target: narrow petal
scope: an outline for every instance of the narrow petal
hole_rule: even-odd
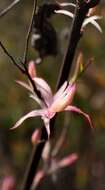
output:
[[[47,141],[44,147],[42,154],[42,158],[44,162],[48,161],[49,160],[51,155],[50,156],[51,149],[51,145],[50,141]]]
[[[101,28],[97,22],[95,20],[103,18],[100,16],[95,15],[93,16],[92,16],[88,18],[86,18],[82,26],[84,27],[88,24],[90,23],[94,25],[99,31],[100,32],[102,33],[102,29]]]
[[[33,88],[31,87],[32,86],[22,81],[17,80],[15,81],[23,87],[30,91],[32,94],[30,94],[30,97],[33,99],[43,108],[45,105],[37,96],[33,91]]]
[[[74,17],[74,14],[66,10],[55,10],[54,12],[58,14],[62,14],[66,16],[70,16],[68,17],[72,18]]]
[[[20,126],[26,119],[38,116],[42,116],[44,112],[44,110],[34,110],[30,112],[24,116],[20,118],[21,119],[16,122],[16,124],[10,129],[14,129]]]
[[[59,168],[65,167],[70,165],[78,159],[78,155],[76,153],[72,153],[74,154],[71,154],[68,156],[64,158],[58,162]]]
[[[43,177],[45,176],[45,174],[44,170],[39,170],[36,174],[35,178],[34,178],[31,190],[35,190],[38,185]]]
[[[41,78],[35,77],[37,78],[32,79],[35,81],[35,84],[37,88],[40,92],[45,101],[48,107],[51,103],[52,99],[53,95],[52,97],[52,92],[50,86],[48,85],[46,81]]]
[[[99,32],[102,33],[102,30],[99,24],[94,20],[92,20],[91,23],[92,24],[96,27]]]
[[[69,111],[76,112],[83,115],[87,120],[89,123],[92,129],[94,128],[93,122],[92,121],[90,117],[87,113],[84,112],[80,109],[75,106],[67,106],[65,110],[65,111]]]
[[[85,26],[93,20],[101,19],[103,17],[95,15],[93,16],[89,16],[91,17],[86,18],[83,24],[83,26]]]
[[[62,95],[62,94],[66,88],[67,86],[67,81],[64,82],[64,83],[57,92],[54,96],[54,100],[55,100]]]
[[[71,104],[76,90],[76,85],[75,84],[71,85],[71,84],[67,86],[67,87],[62,94],[55,99],[49,108],[49,113],[54,113],[63,111],[67,106]]]
[[[37,86],[40,91],[40,87],[41,88],[47,93],[51,96],[52,96],[52,92],[50,87],[47,82],[43,79],[41,78],[36,77],[32,80],[34,80],[36,85],[37,85]]]
[[[33,90],[30,85],[25,82],[17,80],[16,81],[17,83],[31,92],[33,92]]]
[[[44,122],[47,133],[48,137],[49,140],[50,134],[50,119],[46,118],[47,117],[42,117],[42,118]]]
[[[45,106],[45,104],[38,98],[36,94],[32,95],[34,94],[30,94],[30,98],[31,98],[37,102],[40,106],[42,108],[46,107]]]
[[[64,2],[66,3],[61,3],[57,2],[61,7],[72,6],[72,7],[76,7],[77,6],[73,3],[68,3]]]

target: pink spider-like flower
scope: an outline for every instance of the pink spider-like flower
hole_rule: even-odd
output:
[[[71,166],[78,158],[78,155],[75,153],[71,153],[73,154],[70,154],[60,160],[54,159],[56,158],[52,158],[49,163],[50,163],[50,164],[47,170],[44,168],[40,169],[37,173],[33,181],[32,188],[32,190],[36,188],[42,179],[47,176],[50,175],[51,175],[53,179],[53,176],[56,181],[56,176],[57,178],[56,173],[57,171],[65,167]],[[46,164],[46,161],[42,160],[44,161],[44,164]]]
[[[40,116],[42,119],[46,128],[48,135],[49,138],[50,134],[50,119],[52,119],[55,115],[57,112],[68,111],[76,112],[85,116],[91,126],[92,126],[92,122],[88,114],[87,114],[76,107],[71,105],[76,89],[76,84],[74,83],[69,82],[69,84],[66,80],[64,83],[57,92],[53,95],[50,87],[47,83],[46,81],[41,78],[35,76],[34,78],[33,75],[33,71],[32,73],[32,78],[35,84],[37,89],[40,91],[41,97],[42,97],[44,101],[40,100],[35,93],[31,85],[21,81],[17,81],[18,83],[27,89],[31,92],[30,97],[32,98],[40,105],[41,109],[35,110],[32,111],[27,114],[21,118],[20,119],[12,128],[13,129],[14,129],[20,126],[26,119],[38,116]],[[33,68],[32,62],[31,65]]]

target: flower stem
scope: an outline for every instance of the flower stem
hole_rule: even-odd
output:
[[[0,12],[0,18],[7,14],[14,6],[20,2],[20,0],[15,0],[9,5],[7,6],[9,7],[7,7]]]
[[[70,29],[70,35],[68,47],[65,55],[63,63],[61,67],[60,73],[59,75],[56,89],[57,89],[63,84],[66,79],[67,81],[72,66],[75,53],[78,43],[82,35],[81,27],[86,16],[90,7],[89,7],[85,1],[81,1],[85,3],[83,3],[77,4],[75,11],[75,15],[72,23],[72,27]],[[33,151],[31,158],[29,162],[29,166],[27,171],[25,177],[21,190],[29,190],[32,184],[34,176],[35,176],[39,162],[40,162],[40,160],[44,146],[47,140],[47,137],[45,127],[42,128],[42,133],[41,140],[45,139],[46,140],[41,143],[42,144],[38,144],[36,148],[34,146]],[[54,128],[55,121],[56,117],[54,117],[51,121],[51,133],[53,132]],[[93,0],[89,0],[91,1]]]

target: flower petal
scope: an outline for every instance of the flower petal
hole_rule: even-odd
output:
[[[83,24],[83,28],[85,26],[93,20],[101,19],[103,17],[96,15],[92,16],[91,16],[87,18],[86,18]]]
[[[42,102],[44,101],[42,101],[38,98],[36,94],[32,95],[34,94],[30,94],[30,98],[31,98],[37,102],[40,106],[42,108],[46,107],[44,106],[46,105]]]
[[[41,78],[35,77],[37,78],[33,78],[34,81],[37,88],[40,92],[45,101],[48,107],[51,103],[52,101],[52,92],[50,87],[47,83],[46,81]]]
[[[75,106],[67,106],[65,110],[65,111],[69,111],[76,112],[83,115],[87,120],[89,123],[92,129],[94,128],[93,122],[92,121],[90,117],[87,113],[84,112],[80,109]]]
[[[94,20],[92,20],[91,23],[92,24],[96,27],[99,32],[102,33],[102,30],[99,24]]]
[[[18,127],[27,119],[32,117],[41,116],[44,114],[44,110],[34,110],[30,112],[24,116],[19,119],[16,123],[11,129],[14,129]]]
[[[74,14],[66,10],[55,10],[54,12],[58,14],[62,14],[70,17],[71,18],[75,17],[74,16]]]
[[[36,174],[34,179],[33,182],[31,190],[32,190],[36,189],[41,180],[45,175],[45,174],[44,170],[40,169],[42,170],[39,170]]]
[[[63,111],[67,106],[71,104],[76,90],[76,86],[74,83],[73,85],[69,84],[66,88],[62,93],[62,94],[55,99],[49,108],[49,113],[54,113]]]
[[[65,167],[70,165],[78,159],[78,155],[75,153],[73,153],[68,156],[62,159],[58,162],[59,168]]]
[[[42,154],[42,158],[44,162],[47,162],[51,157],[50,152],[51,154],[51,145],[50,141],[47,141],[45,144]]]
[[[100,32],[102,33],[102,29],[101,28],[97,22],[95,20],[103,18],[100,16],[95,15],[93,16],[92,16],[88,18],[87,17],[83,23],[82,27],[84,27],[88,24],[90,23],[94,25],[99,31]]]
[[[33,92],[33,90],[30,85],[25,82],[17,80],[15,81],[23,87],[32,92]]]
[[[45,105],[41,100],[41,99],[38,98],[38,97],[34,92],[32,87],[30,87],[32,86],[22,81],[17,80],[16,82],[31,92],[33,94],[30,94],[30,97],[33,99],[43,108]]]
[[[17,80],[15,81],[23,87],[30,91],[32,94],[30,94],[30,97],[33,99],[43,108],[45,105],[38,97],[34,92],[32,87],[30,87],[32,86],[22,81]]]
[[[66,3],[61,3],[57,2],[61,7],[72,6],[72,7],[76,7],[77,6],[73,3],[70,3],[66,2],[68,3],[64,2]]]
[[[49,140],[50,134],[50,119],[49,119],[44,116],[42,116],[43,122],[44,120],[45,127],[47,132],[48,138]]]
[[[55,100],[62,95],[62,94],[66,88],[67,86],[67,81],[64,82],[64,83],[56,93],[53,98]]]

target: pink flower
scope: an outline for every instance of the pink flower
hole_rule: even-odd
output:
[[[36,77],[36,70],[35,65],[35,61],[31,60],[28,65],[28,71],[29,73],[32,78]]]
[[[38,171],[34,178],[32,186],[32,190],[36,188],[42,179],[47,176],[50,175],[54,181],[57,179],[57,171],[65,167],[71,166],[78,158],[78,155],[76,153],[72,153],[68,155],[67,155],[63,158],[59,159],[58,160],[57,155],[59,151],[59,150],[57,151],[55,155],[53,155],[53,152],[55,148],[56,148],[56,143],[54,147],[54,149],[52,149],[50,141],[47,141],[47,143],[45,145],[42,156],[43,163],[43,167],[40,169]],[[59,147],[61,150],[62,145]],[[59,141],[58,139],[57,143]]]
[[[12,128],[13,129],[14,129],[20,126],[26,119],[38,116],[40,116],[42,119],[46,128],[48,135],[49,138],[50,134],[50,119],[52,119],[57,112],[68,111],[76,112],[85,116],[91,126],[92,126],[92,122],[88,114],[87,114],[76,107],[71,105],[76,89],[76,85],[74,82],[73,84],[69,83],[66,80],[64,83],[54,96],[53,94],[52,96],[52,92],[50,87],[47,83],[46,81],[41,78],[35,77],[33,80],[35,84],[37,89],[39,90],[44,101],[40,100],[34,92],[33,89],[31,85],[21,81],[17,81],[18,83],[27,89],[31,92],[30,97],[32,98],[40,105],[41,109],[35,110],[32,111],[27,114],[21,118],[20,119]]]
[[[40,105],[41,109],[35,110],[32,111],[27,114],[21,118],[20,119],[12,128],[13,129],[14,129],[20,126],[26,119],[34,117],[39,116],[41,117],[43,121],[47,131],[48,137],[50,136],[50,119],[52,119],[55,115],[57,112],[68,111],[76,112],[81,114],[85,116],[91,126],[92,126],[92,122],[88,114],[87,114],[76,107],[71,105],[73,100],[74,95],[76,90],[76,83],[70,82],[68,83],[66,80],[64,83],[57,92],[53,95],[50,87],[46,81],[41,78],[37,77],[36,76],[36,70],[35,65],[33,61],[31,61],[30,63],[29,61],[29,66],[28,70],[31,77],[34,82],[37,89],[40,93],[42,98],[42,100],[38,98],[38,97],[35,93],[32,86],[31,85],[21,81],[17,81],[20,85],[24,87],[29,91],[31,92],[30,97],[32,98]]]
[[[1,190],[13,190],[15,186],[15,180],[13,176],[6,176],[3,180]]]
[[[43,159],[43,167],[44,168],[40,169],[39,170],[35,176],[34,181],[33,179],[32,190],[35,189],[43,178],[50,175],[54,181],[57,179],[57,171],[65,167],[69,167],[74,163],[77,161],[78,157],[79,156],[75,153],[72,153],[68,155],[60,160],[55,157],[51,157],[51,154],[48,159],[49,160],[44,159],[46,160]]]

